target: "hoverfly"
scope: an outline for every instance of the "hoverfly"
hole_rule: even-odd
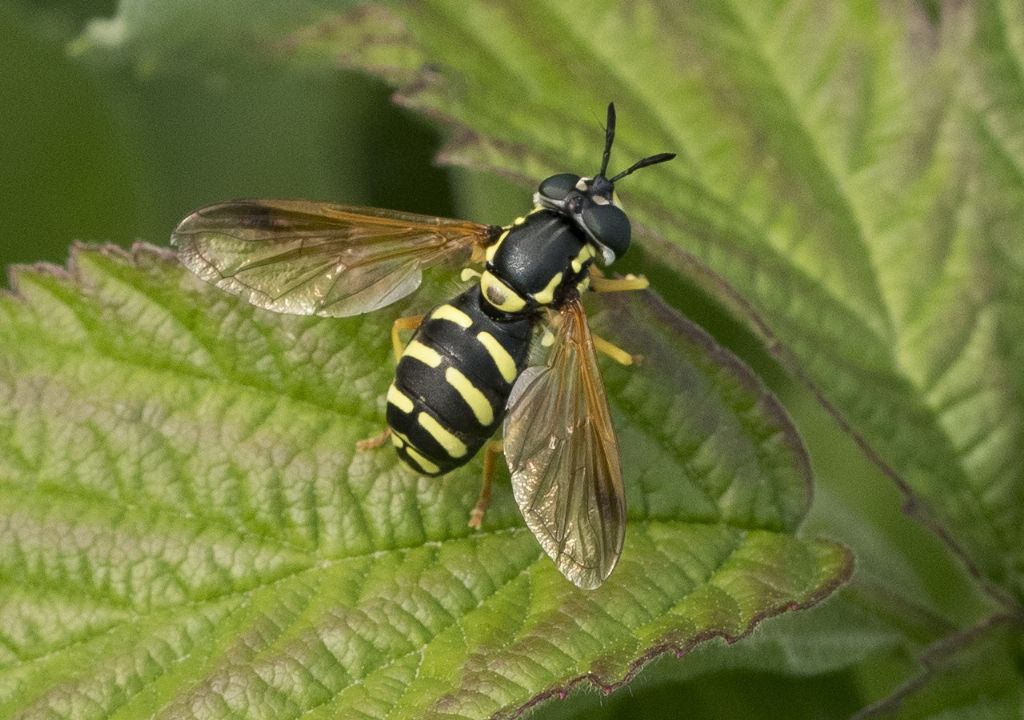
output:
[[[580,296],[584,290],[609,291],[647,288],[644,278],[608,279],[596,268],[595,259],[607,266],[629,249],[631,226],[613,191],[617,181],[641,168],[673,159],[674,153],[647,156],[611,178],[606,174],[615,132],[615,109],[609,104],[602,164],[593,178],[562,172],[542,181],[533,197],[534,209],[505,227],[379,209],[290,200],[241,200],[207,206],[186,217],[171,235],[182,262],[196,275],[258,307],[282,313],[342,317],[378,310],[414,292],[420,284],[423,268],[446,261],[483,262],[482,272],[464,270],[463,279],[476,278],[464,292],[421,317],[396,320],[392,335],[398,361],[395,379],[387,392],[387,430],[374,445],[390,437],[402,461],[420,475],[438,476],[464,465],[486,444],[484,487],[469,524],[478,528],[489,499],[495,447],[488,442],[504,419],[502,449],[510,471],[515,498],[529,528],[562,573],[580,588],[596,588],[611,574],[622,550],[625,527],[625,501],[619,453],[596,358],[599,349],[628,364],[629,355],[590,333]],[[553,329],[553,344],[545,366],[527,367],[534,332],[545,320]],[[403,328],[416,330],[403,349],[398,332]]]

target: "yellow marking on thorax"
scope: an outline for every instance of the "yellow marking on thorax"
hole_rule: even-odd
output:
[[[495,337],[489,333],[485,332],[479,332],[476,337],[488,352],[500,373],[505,381],[510,384],[515,380],[517,373],[514,359]]]
[[[577,273],[581,271],[584,263],[588,260],[594,257],[594,251],[592,247],[589,243],[586,243],[571,263],[571,267],[574,273]]]
[[[431,314],[431,318],[445,320],[452,322],[464,328],[468,328],[472,326],[473,322],[470,316],[461,310],[449,304],[445,304],[435,309]]]
[[[440,354],[417,340],[413,340],[406,348],[403,356],[411,357],[420,361],[433,368],[438,367],[442,360]]]
[[[485,427],[490,425],[494,420],[493,410],[491,405],[484,394],[478,389],[473,384],[462,372],[453,367],[448,367],[445,372],[445,378],[448,384],[454,388],[471,409],[480,425]]]
[[[414,404],[412,400],[398,389],[393,383],[389,388],[386,398],[387,402],[393,405],[404,413],[410,413],[414,408]]]
[[[506,239],[511,229],[505,229],[497,239],[497,240],[486,248],[485,255],[486,262],[491,263],[493,260],[494,256],[502,242]]]
[[[563,273],[559,272],[554,275],[544,289],[537,293],[533,293],[533,298],[539,305],[549,305],[553,302],[555,290],[562,281]]]
[[[418,465],[419,465],[423,472],[431,474],[437,473],[440,469],[439,466],[430,461],[413,447],[410,445],[405,447],[405,450],[410,459],[411,459]]]
[[[519,312],[526,307],[526,301],[507,285],[489,271],[485,271],[481,276],[480,285],[484,299],[497,309],[509,313]]]
[[[424,412],[420,412],[417,417],[417,422],[438,442],[451,458],[455,459],[465,456],[468,450],[465,444],[457,437],[439,423],[435,418]]]

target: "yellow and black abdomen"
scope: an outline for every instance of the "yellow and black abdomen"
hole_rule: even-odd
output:
[[[387,394],[387,420],[399,456],[416,471],[426,475],[441,475],[468,462],[495,431],[503,419],[506,404],[514,382],[526,365],[535,318],[526,315],[494,319],[483,310],[479,286],[475,285],[456,298],[433,309],[425,318],[405,350],[397,366],[396,377]]]

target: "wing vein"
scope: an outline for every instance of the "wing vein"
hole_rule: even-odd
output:
[[[579,300],[569,303],[559,315],[556,339],[546,366],[529,368],[516,384],[506,421],[504,447],[511,474],[514,493],[527,524],[563,575],[580,587],[593,588],[601,584],[614,568],[622,549],[625,524],[625,502],[619,454],[596,359],[596,353]]]

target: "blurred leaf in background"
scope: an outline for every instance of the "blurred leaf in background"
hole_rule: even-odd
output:
[[[100,84],[84,69],[67,58],[62,43],[74,35],[76,17],[57,6],[45,11],[30,11],[29,6],[0,4],[0,32],[5,40],[0,45],[0,92],[5,108],[0,119],[0,215],[3,219],[3,239],[0,243],[0,264],[46,260],[61,261],[71,239],[107,239],[113,231],[123,238],[131,238],[139,226],[140,177],[131,151],[116,128],[117,118],[100,95]],[[95,9],[99,12],[110,11],[112,3],[101,3]]]
[[[112,26],[148,16],[123,6],[130,19],[110,20],[115,3],[12,3],[0,5],[0,22],[4,27],[2,90],[6,103],[0,144],[2,208],[5,226],[0,263],[47,261],[64,262],[70,241],[130,243],[138,239],[163,244],[180,217],[199,205],[234,197],[305,197],[454,214],[448,176],[432,164],[440,140],[424,121],[389,104],[387,88],[362,74],[308,68],[300,73],[258,53],[247,55],[243,36],[230,45],[210,43],[213,19],[239,29],[234,20],[246,8],[211,4],[200,18],[187,3],[168,3],[169,14],[139,40],[139,48],[164,59],[171,53],[188,61],[151,67],[120,54],[99,56],[86,52],[77,37],[91,19],[90,38],[98,34],[112,42]]]
[[[553,171],[590,169],[596,162],[604,103],[615,99],[621,111],[617,166],[650,151],[681,152],[668,175],[630,178],[620,189],[627,211],[646,229],[624,267],[645,271],[670,302],[740,356],[781,396],[810,449],[819,484],[803,535],[839,538],[857,553],[854,581],[823,605],[768,621],[736,645],[709,640],[683,657],[658,659],[611,699],[584,690],[535,707],[536,718],[705,717],[843,717],[858,711],[884,717],[1018,717],[1021,701],[1022,380],[1021,136],[1024,123],[1024,6],[1017,1],[913,2],[591,3],[583,16],[575,6],[546,3],[412,3],[366,9],[345,3],[207,3],[124,0],[118,4],[12,2],[0,7],[3,96],[9,108],[0,118],[2,262],[64,260],[70,240],[162,243],[177,219],[197,204],[238,196],[309,197],[506,222],[526,206],[533,181]],[[131,691],[129,716],[147,716],[168,702],[175,675]],[[147,286],[131,270],[94,262],[99,285]],[[215,705],[174,706],[181,716],[218,716],[226,708]],[[237,661],[266,679],[277,665],[243,654]],[[501,695],[486,679],[483,655],[474,690],[492,701]],[[13,657],[7,687],[17,689],[26,669]],[[441,172],[430,163],[439,148],[442,160],[468,169]],[[212,295],[213,317],[236,317]],[[398,90],[401,110],[389,105],[385,81]],[[287,321],[267,333],[296,331]],[[531,691],[550,687],[541,673]],[[385,321],[367,323],[366,338]]]

